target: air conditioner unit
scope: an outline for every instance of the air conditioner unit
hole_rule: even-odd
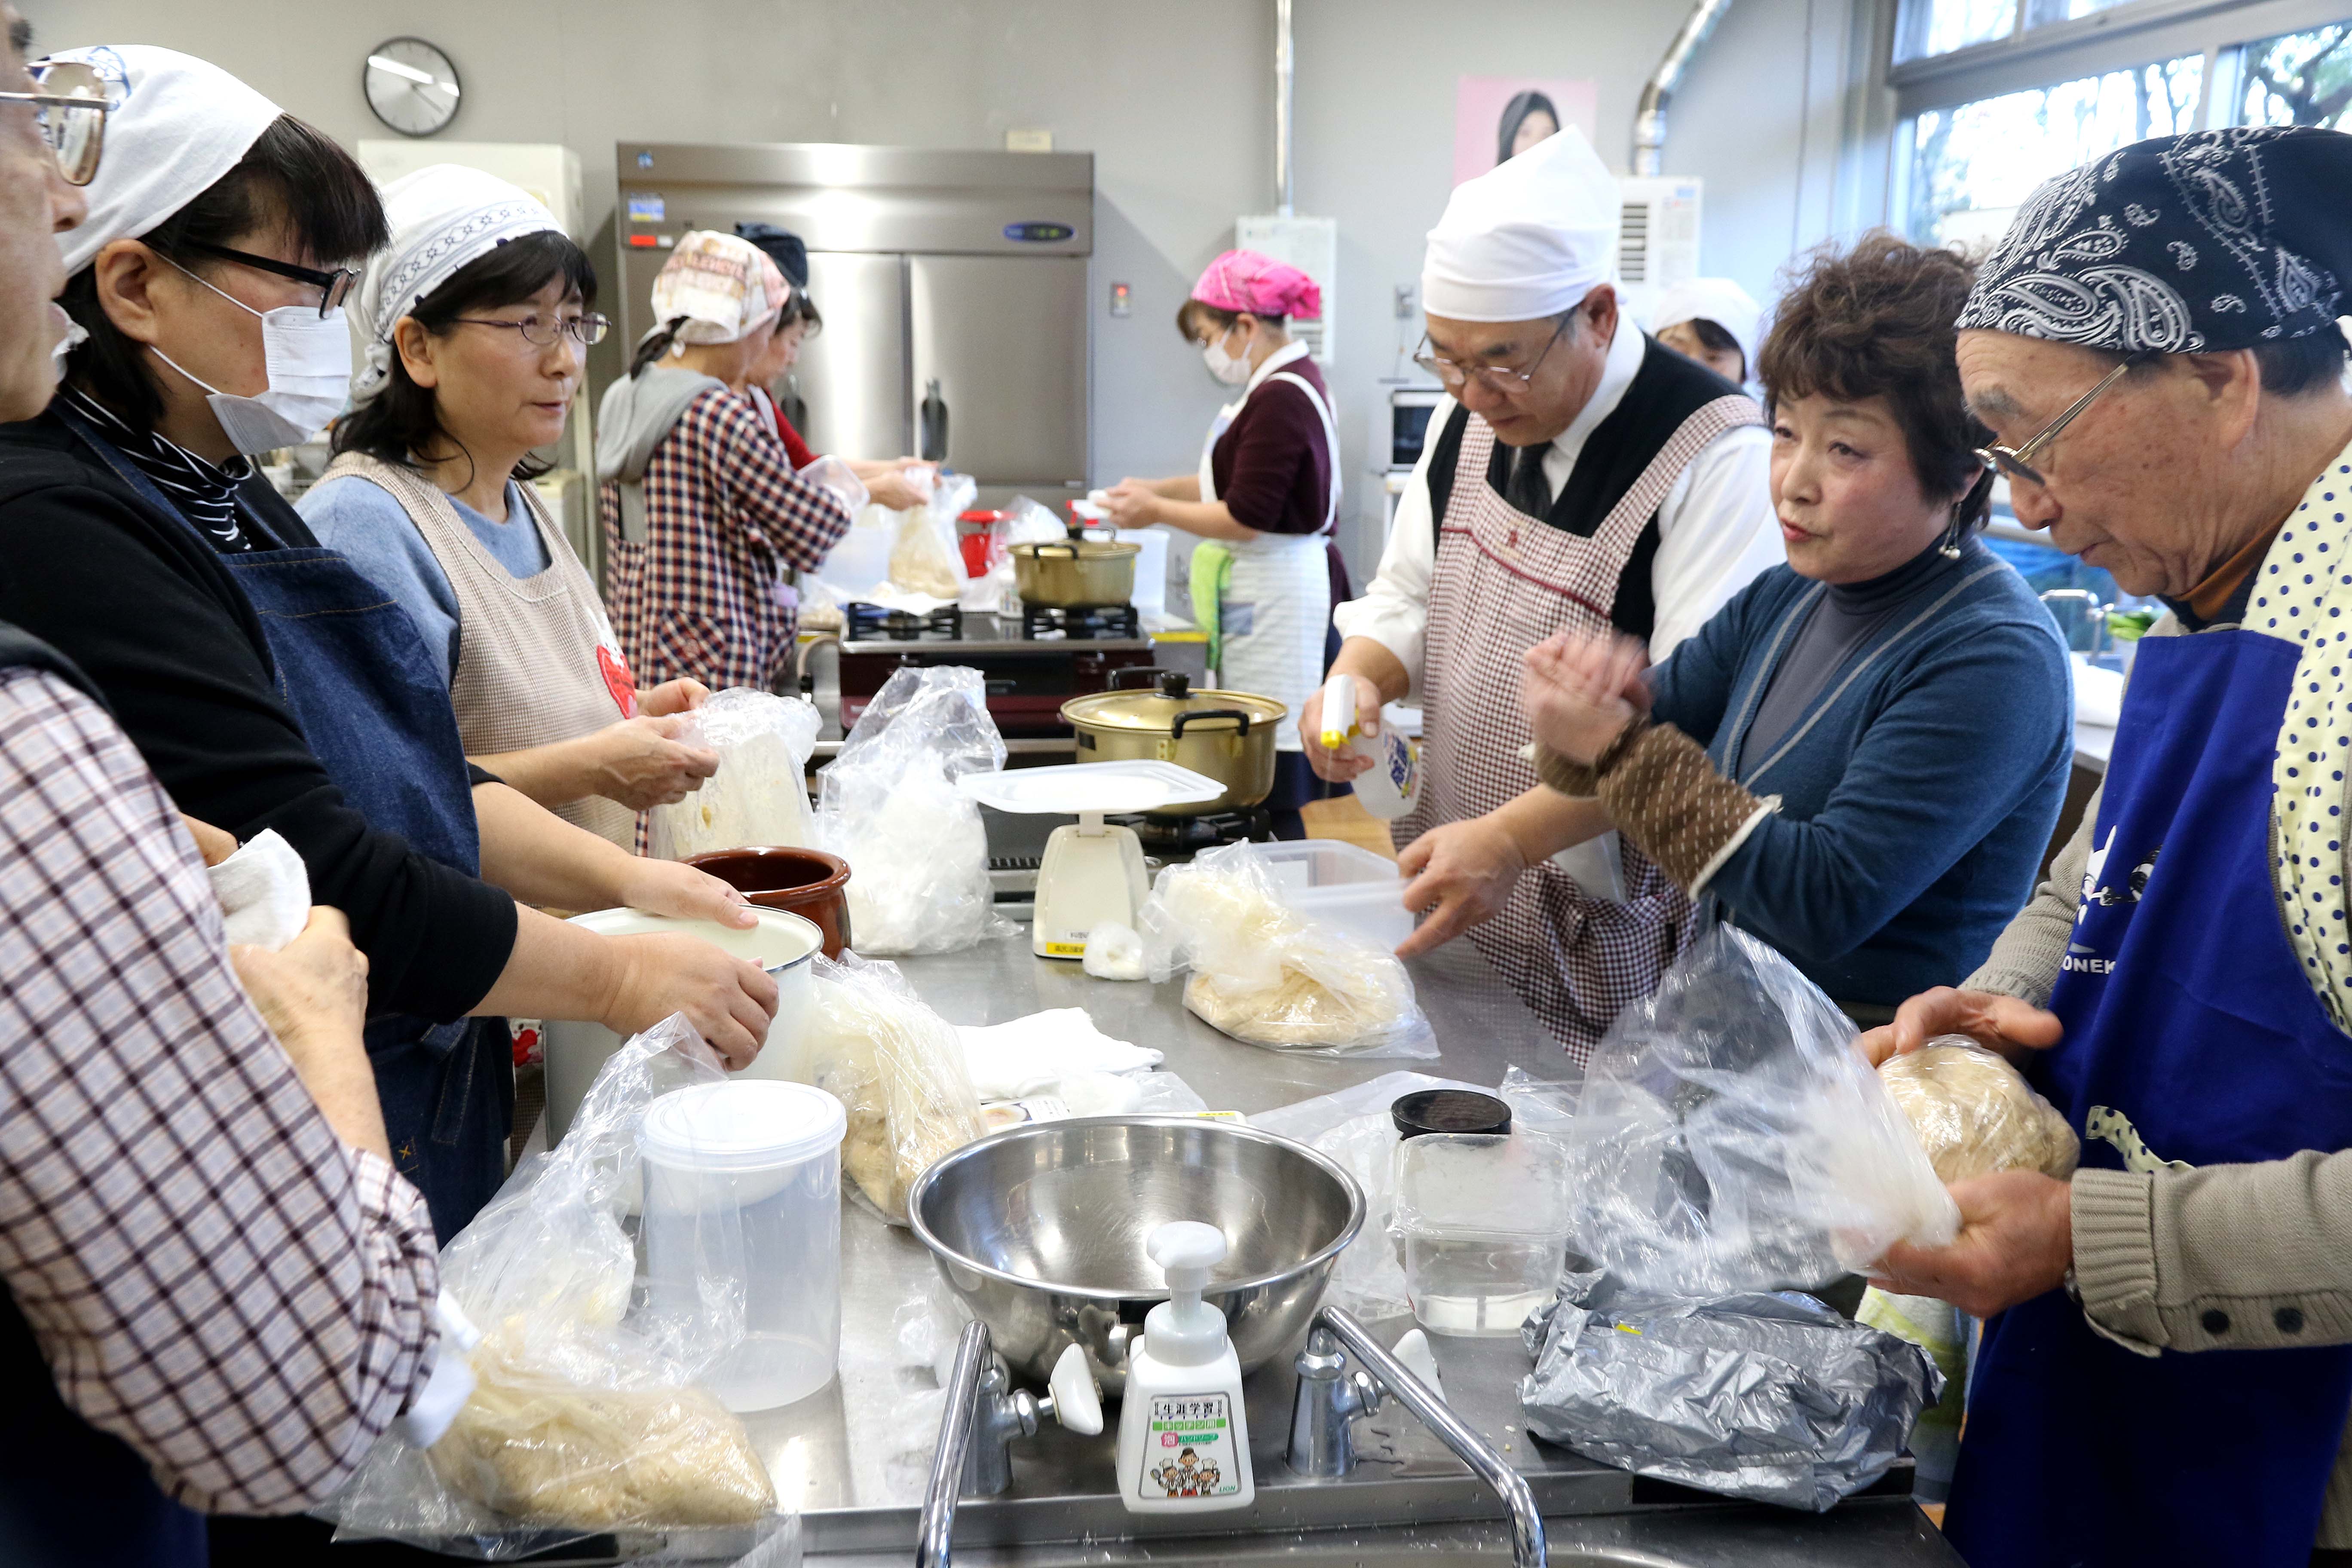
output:
[[[1635,177],[1620,180],[1622,212],[1618,250],[1618,281],[1637,320],[1645,320],[1664,289],[1698,275],[1702,181],[1695,177]]]
[[[1320,320],[1290,321],[1289,331],[1307,344],[1311,357],[1319,364],[1328,365],[1336,340],[1333,324],[1337,296],[1336,282],[1337,235],[1336,219],[1326,217],[1267,216],[1247,216],[1235,219],[1235,247],[1253,250],[1298,268],[1318,283],[1322,294]]]

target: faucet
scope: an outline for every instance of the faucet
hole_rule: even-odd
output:
[[[1547,1552],[1544,1525],[1528,1481],[1483,1438],[1343,1310],[1327,1305],[1316,1313],[1306,1347],[1293,1363],[1298,1378],[1294,1403],[1287,1462],[1292,1471],[1310,1479],[1338,1479],[1349,1474],[1356,1462],[1350,1423],[1358,1417],[1377,1413],[1384,1392],[1402,1405],[1497,1494],[1510,1516],[1515,1568],[1546,1568]],[[1347,1373],[1349,1355],[1370,1370]]]
[[[1052,1415],[1074,1431],[1091,1436],[1103,1430],[1099,1401],[1083,1369],[1082,1354],[1072,1345],[1056,1367],[1055,1392],[1041,1399],[1024,1390],[1011,1389],[1009,1372],[995,1353],[987,1324],[975,1320],[963,1330],[947,1387],[948,1395],[920,1519],[917,1563],[919,1568],[950,1568],[954,1520],[959,1499],[999,1496],[1009,1488],[1012,1479],[1011,1444],[1015,1437],[1034,1436],[1045,1415]]]

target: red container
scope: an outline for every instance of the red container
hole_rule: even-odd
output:
[[[1003,536],[1013,514],[1000,510],[974,510],[959,514],[959,547],[967,577],[975,578],[985,576],[1003,552]]]

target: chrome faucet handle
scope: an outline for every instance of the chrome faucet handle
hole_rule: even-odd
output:
[[[1307,1343],[1293,1363],[1297,1379],[1287,1462],[1292,1471],[1310,1479],[1335,1479],[1351,1473],[1356,1460],[1351,1424],[1359,1417],[1377,1414],[1384,1399],[1381,1383],[1362,1370],[1349,1372],[1348,1358],[1329,1331],[1318,1325],[1310,1331]]]

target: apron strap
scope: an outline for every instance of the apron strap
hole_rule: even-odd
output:
[[[1336,510],[1342,488],[1339,444],[1333,414],[1327,402],[1309,381],[1291,371],[1276,371],[1267,381],[1285,381],[1298,387],[1307,395],[1319,416],[1327,438],[1327,452],[1329,461],[1329,481],[1327,497],[1327,518],[1321,532],[1326,535],[1333,533],[1336,524]]]

